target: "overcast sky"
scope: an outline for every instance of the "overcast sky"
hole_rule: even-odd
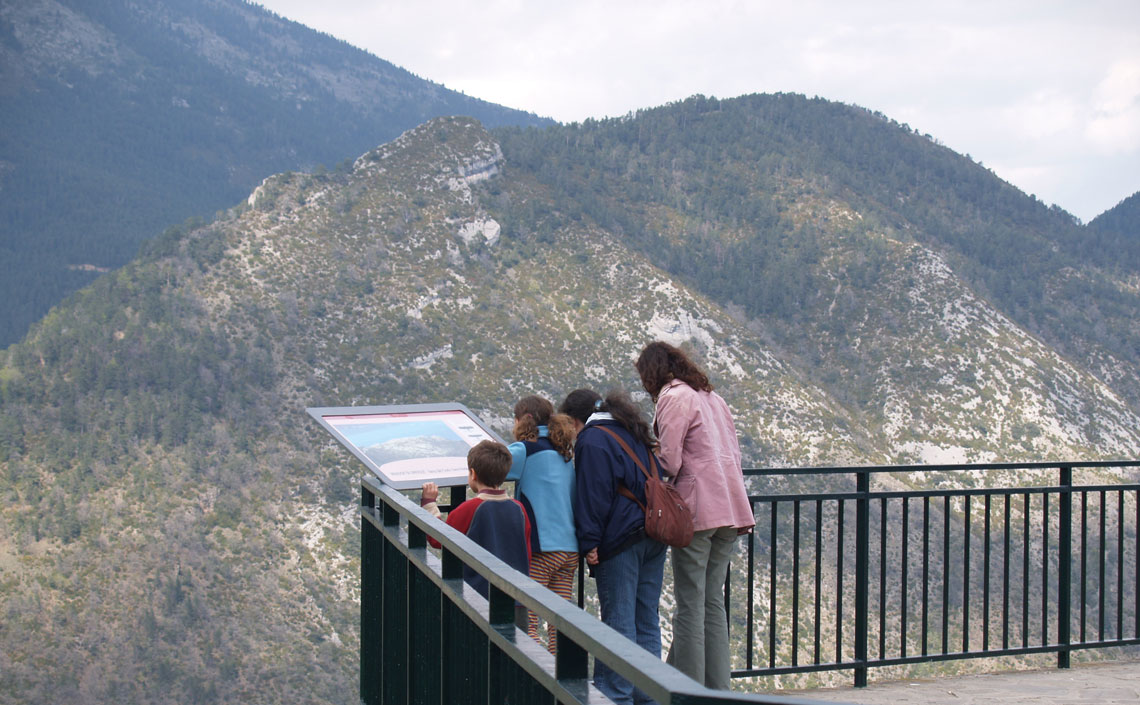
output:
[[[420,76],[475,97],[567,122],[616,116],[700,94],[724,99],[750,93],[795,92],[867,107],[932,136],[950,148],[974,158],[1014,185],[1087,221],[1140,189],[1140,0],[992,0],[931,3],[920,0],[783,0],[701,0],[697,1],[549,0],[259,0],[267,9],[365,49]]]

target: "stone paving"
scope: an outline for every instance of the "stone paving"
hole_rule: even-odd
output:
[[[853,703],[860,705],[882,705],[897,703],[909,705],[977,705],[995,703],[1003,705],[1095,705],[1140,704],[1140,662],[1111,662],[1075,665],[1069,669],[1049,669],[928,679],[913,679],[876,684],[860,689],[850,687],[789,692],[784,690],[780,694],[817,701]]]

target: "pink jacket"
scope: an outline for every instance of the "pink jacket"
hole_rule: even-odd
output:
[[[731,412],[722,398],[714,392],[696,391],[680,380],[672,380],[657,396],[654,429],[660,443],[658,457],[665,473],[676,478],[677,489],[693,512],[695,531],[730,526],[743,530],[756,525],[744,484],[740,449]]]

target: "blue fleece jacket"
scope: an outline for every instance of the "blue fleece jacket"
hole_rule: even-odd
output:
[[[619,493],[619,483],[624,483],[644,504],[645,500],[645,476],[630,457],[610,435],[595,427],[601,425],[609,426],[624,439],[646,467],[650,468],[649,451],[615,420],[594,416],[579,433],[575,447],[575,459],[577,492],[574,508],[579,548],[583,554],[597,546],[599,560],[603,561],[616,554],[644,536],[644,513],[640,506]]]
[[[532,539],[532,550],[545,552],[554,551],[578,551],[575,529],[573,506],[575,491],[575,468],[573,463],[564,459],[554,448],[548,437],[548,427],[538,426],[539,436],[538,441],[516,442],[508,446],[512,456],[512,465],[506,480],[517,481],[516,498],[529,507],[533,514],[537,543]]]

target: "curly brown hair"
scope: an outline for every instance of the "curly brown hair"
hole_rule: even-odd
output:
[[[681,349],[661,341],[656,341],[647,345],[642,351],[635,364],[644,389],[655,400],[663,387],[674,379],[681,380],[697,391],[714,391],[707,376]]]
[[[546,426],[548,430],[548,437],[557,452],[566,460],[571,460],[573,456],[573,449],[576,439],[576,428],[571,418],[564,414],[555,414],[553,404],[539,395],[530,395],[519,400],[514,407],[515,424],[512,432],[516,441],[533,441],[538,439],[538,426]]]

